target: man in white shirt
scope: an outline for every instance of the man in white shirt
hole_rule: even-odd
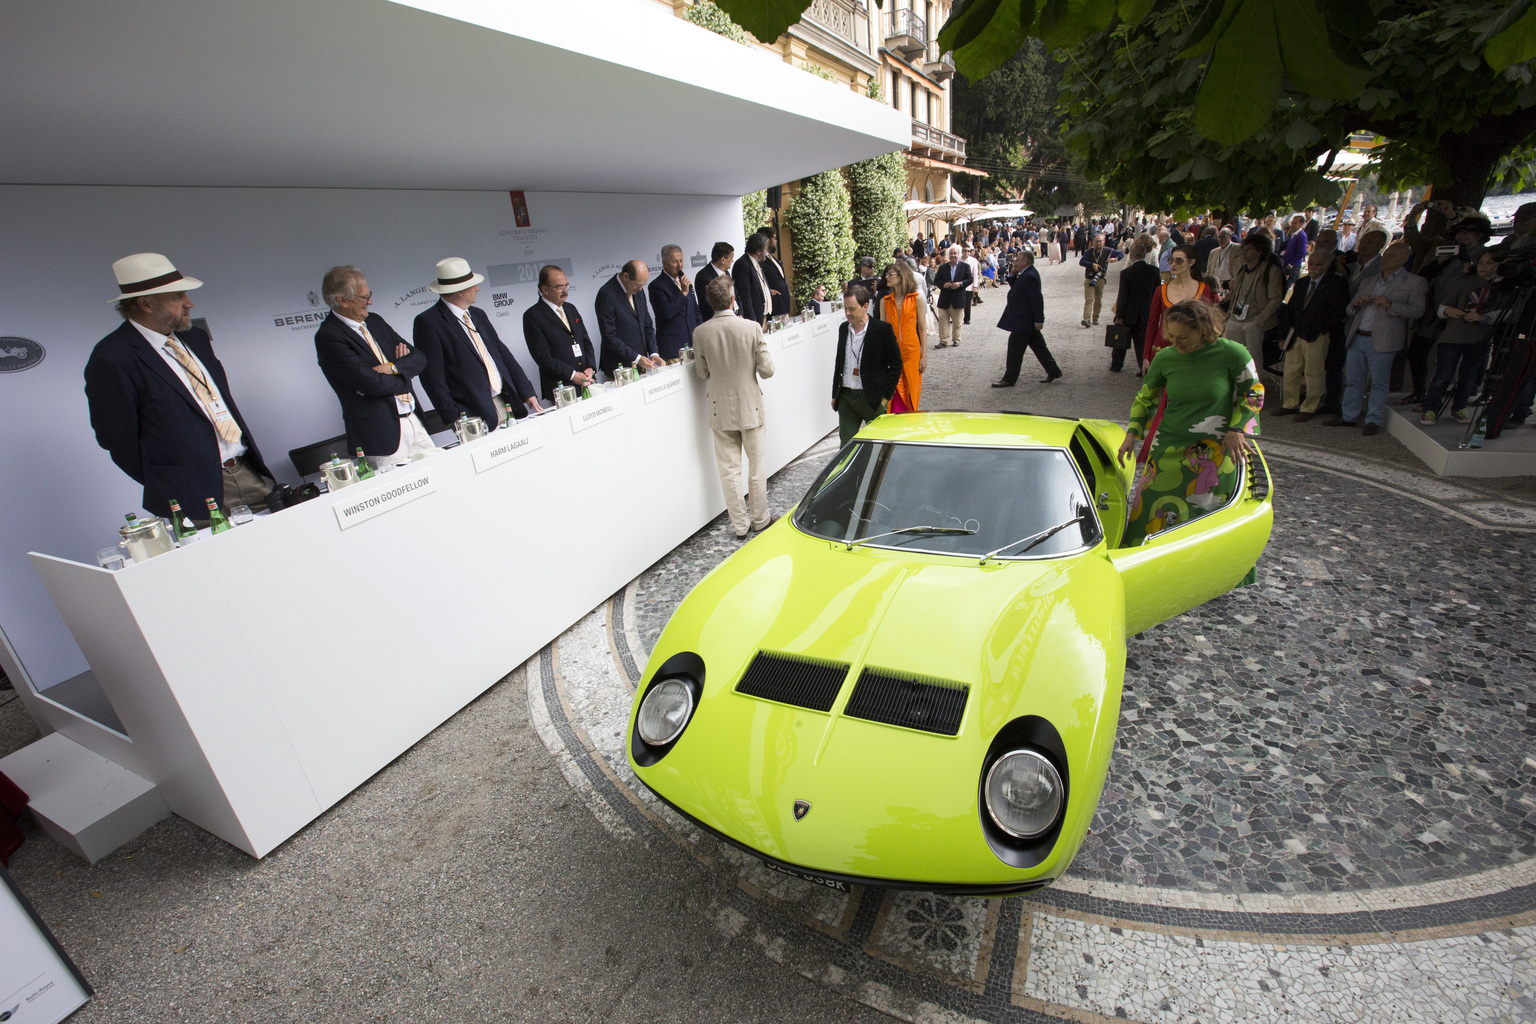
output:
[[[971,273],[971,282],[967,288],[967,301],[964,311],[964,324],[968,325],[971,321],[971,306],[981,304],[978,290],[981,278],[979,262],[974,248],[967,247],[964,251],[964,262],[969,266]]]
[[[241,504],[261,508],[275,484],[232,397],[225,371],[213,351],[207,332],[192,326],[190,292],[203,282],[180,274],[163,254],[141,252],[113,264],[119,290],[115,306],[125,322],[96,344],[83,375],[91,422],[99,444],[122,470],[143,486],[143,508],[154,515],[169,516],[172,498],[194,522],[205,522],[209,498],[226,509]]]
[[[407,344],[379,315],[368,311],[373,296],[361,269],[346,265],[331,268],[322,279],[322,297],[332,311],[321,323],[315,334],[317,361],[340,403],[347,436],[348,455],[360,447],[365,455],[403,464],[437,449],[417,412],[421,406],[411,380],[428,368],[427,357]]]

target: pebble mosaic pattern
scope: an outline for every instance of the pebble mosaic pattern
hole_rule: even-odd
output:
[[[1094,825],[1070,872],[1074,877],[1213,892],[1327,892],[1429,882],[1498,867],[1536,855],[1536,719],[1530,684],[1536,676],[1536,621],[1527,598],[1536,572],[1536,547],[1526,535],[1488,531],[1350,478],[1277,460],[1272,466],[1280,505],[1257,585],[1234,592],[1145,633],[1130,643],[1118,747]],[[723,520],[685,543],[639,580],[636,628],[649,648],[678,601],[737,544]],[[803,495],[834,447],[826,444],[772,479],[771,511],[782,512]],[[1418,479],[1397,472],[1390,485],[1403,488]],[[1430,492],[1451,487],[1426,478]]]
[[[1526,927],[1488,934],[1432,940],[1408,945],[1393,943],[1307,947],[1229,942],[1147,932],[1129,932],[1100,925],[1036,914],[1029,931],[1030,951],[1022,1005],[1067,1007],[1144,1022],[1223,1022],[1289,1020],[1311,1023],[1383,1021],[1493,1022],[1536,1019],[1536,928]]]

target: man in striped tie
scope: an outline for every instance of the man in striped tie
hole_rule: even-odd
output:
[[[189,292],[202,286],[202,281],[180,274],[165,255],[140,252],[112,264],[119,291],[114,301],[124,323],[96,344],[83,373],[92,427],[99,444],[125,473],[143,486],[142,508],[155,515],[169,516],[172,498],[196,521],[203,522],[209,497],[226,509],[243,504],[260,510],[275,484],[232,396],[225,370],[214,353],[207,331],[192,326]]]
[[[331,311],[316,330],[315,341],[318,363],[339,400],[347,436],[348,455],[360,446],[366,455],[403,463],[437,449],[417,413],[420,407],[411,379],[425,371],[428,359],[405,342],[379,314],[367,312],[373,297],[367,281],[359,267],[344,265],[331,268],[324,276],[321,295]]]
[[[420,378],[427,395],[446,423],[451,423],[465,413],[483,420],[491,430],[542,409],[528,376],[499,337],[488,315],[474,303],[484,279],[463,258],[451,257],[437,262],[435,280],[427,286],[441,299],[414,318],[413,339],[416,349],[427,358],[427,367]],[[498,300],[498,306],[510,304],[510,300]]]

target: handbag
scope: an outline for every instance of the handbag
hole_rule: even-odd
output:
[[[1120,351],[1128,349],[1131,343],[1131,334],[1129,325],[1119,324],[1109,324],[1106,329],[1104,346]]]

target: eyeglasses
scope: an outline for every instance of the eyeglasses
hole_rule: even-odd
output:
[[[354,296],[354,301],[357,301],[367,303],[371,303],[372,297],[372,292],[361,293]]]
[[[1177,264],[1184,264],[1189,261],[1182,257],[1171,257],[1169,261],[1170,265]]]

